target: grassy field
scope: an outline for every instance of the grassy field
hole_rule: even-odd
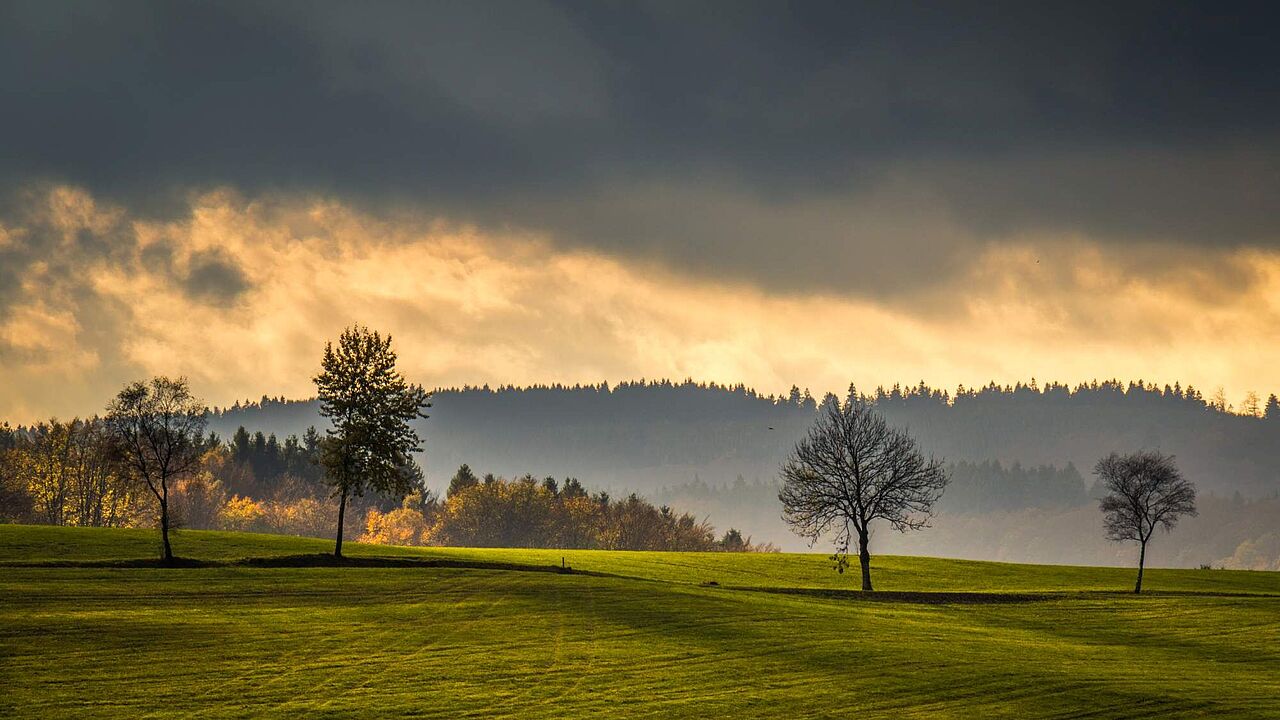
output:
[[[1148,573],[1149,595],[1131,596],[1131,570],[1018,565],[897,557],[875,558],[875,578],[887,601],[868,602],[854,591],[856,577],[836,575],[823,555],[758,555],[398,548],[351,545],[352,557],[472,563],[474,567],[268,567],[239,564],[241,558],[287,557],[327,551],[326,541],[228,533],[182,532],[174,542],[179,555],[224,564],[178,569],[92,566],[155,555],[156,537],[151,532],[0,526],[0,717],[469,716],[526,718],[577,716],[692,717],[1280,717],[1280,574],[1156,569]],[[527,571],[560,563],[562,556],[575,574]]]

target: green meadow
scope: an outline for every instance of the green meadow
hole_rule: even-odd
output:
[[[1149,569],[1143,596],[1131,595],[1133,570],[1023,565],[902,557],[873,558],[877,594],[855,593],[856,577],[835,574],[826,556],[415,548],[350,545],[348,566],[322,566],[316,556],[332,548],[326,540],[186,530],[175,536],[175,551],[197,567],[150,568],[158,538],[148,531],[0,526],[0,717],[603,717],[1280,717],[1280,573]]]

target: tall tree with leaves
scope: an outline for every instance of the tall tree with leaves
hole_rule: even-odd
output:
[[[171,518],[170,511],[170,491],[174,481],[195,472],[199,466],[204,450],[204,430],[209,409],[192,394],[185,378],[173,379],[161,376],[152,379],[149,383],[135,382],[125,387],[108,406],[104,421],[113,439],[115,451],[125,468],[136,481],[145,485],[158,502],[164,562],[173,562],[174,556],[170,541]]]
[[[940,460],[924,457],[906,431],[889,426],[872,405],[853,392],[843,405],[832,396],[825,400],[807,437],[799,441],[779,472],[784,484],[778,496],[784,507],[783,519],[800,535],[814,542],[827,534],[834,534],[836,569],[843,573],[848,564],[848,550],[856,538],[864,591],[872,591],[869,545],[871,523],[880,519],[901,532],[925,528],[934,505],[950,479]]]
[[[28,490],[22,466],[24,462],[23,441],[22,436],[6,422],[1,422],[0,427],[0,521],[14,520],[21,521],[32,519],[34,509],[33,500]]]
[[[421,411],[430,406],[429,396],[421,386],[409,384],[396,369],[396,355],[391,346],[391,338],[358,326],[344,331],[336,344],[327,342],[322,361],[322,371],[315,378],[323,416],[329,418],[332,426],[321,444],[320,455],[326,479],[340,499],[334,557],[341,557],[346,507],[351,496],[361,497],[367,491],[403,497],[421,483],[421,472],[410,455],[421,450],[421,440],[411,424],[415,419],[428,417]]]
[[[1134,593],[1141,593],[1147,543],[1159,526],[1170,531],[1182,516],[1197,515],[1194,485],[1184,478],[1171,456],[1153,450],[1126,455],[1113,453],[1097,462],[1095,473],[1108,494],[1100,500],[1100,509],[1105,515],[1105,526],[1108,538],[1116,542],[1135,541],[1140,544],[1139,568]]]

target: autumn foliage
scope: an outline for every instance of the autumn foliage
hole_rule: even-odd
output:
[[[589,495],[576,480],[567,480],[562,490],[553,478],[539,482],[529,475],[512,481],[495,478],[456,489],[444,501],[421,510],[400,509],[389,513],[369,513],[366,541],[486,547],[541,547],[649,550],[708,551],[724,549],[710,524],[687,513],[678,513],[667,507],[656,507],[634,493],[617,502],[603,492]]]
[[[772,550],[772,546],[757,546],[732,528],[719,540],[708,520],[653,504],[633,493],[617,501],[606,492],[589,493],[577,480],[478,477],[465,466],[454,477],[443,500],[421,487],[400,499],[362,498],[347,514],[344,533],[365,543],[494,547],[540,547],[639,550],[737,551]],[[274,436],[250,435],[241,429],[229,442],[208,438],[197,470],[173,482],[170,492],[172,527],[330,537],[339,502],[322,482],[315,458],[320,446],[316,433],[279,443]],[[76,421],[18,429],[0,428],[0,520],[53,524],[146,527],[155,524],[155,499],[124,479],[98,440],[98,420]]]
[[[689,514],[654,505],[634,494],[615,502],[604,492],[589,495],[576,480],[568,480],[563,491],[552,478],[539,482],[530,475],[510,481],[490,476],[484,481],[458,487],[442,502],[422,501],[419,495],[392,511],[371,510],[367,515],[363,542],[409,545],[444,545],[448,546],[698,551],[733,550],[764,550],[772,548],[753,545],[735,530],[726,533],[725,540],[717,540],[712,525]]]

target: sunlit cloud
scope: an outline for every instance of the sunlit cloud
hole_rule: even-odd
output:
[[[535,232],[485,231],[410,212],[375,217],[332,198],[245,196],[225,190],[191,197],[189,213],[177,221],[152,221],[78,189],[62,186],[35,191],[25,216],[0,219],[0,252],[18,276],[0,308],[0,416],[18,421],[96,412],[121,383],[149,374],[186,374],[200,394],[215,405],[264,394],[307,397],[323,343],[352,323],[364,324],[393,334],[406,374],[425,385],[568,383],[663,377],[740,382],[774,393],[796,384],[820,391],[922,380],[947,387],[1029,379],[1077,381],[1106,376],[1226,388],[1230,397],[1280,388],[1280,254],[1256,250],[1160,250],[1099,244],[1080,236],[1025,236],[984,244],[949,274],[910,296],[879,299],[828,291],[786,292],[680,272],[667,265],[569,248]]]

